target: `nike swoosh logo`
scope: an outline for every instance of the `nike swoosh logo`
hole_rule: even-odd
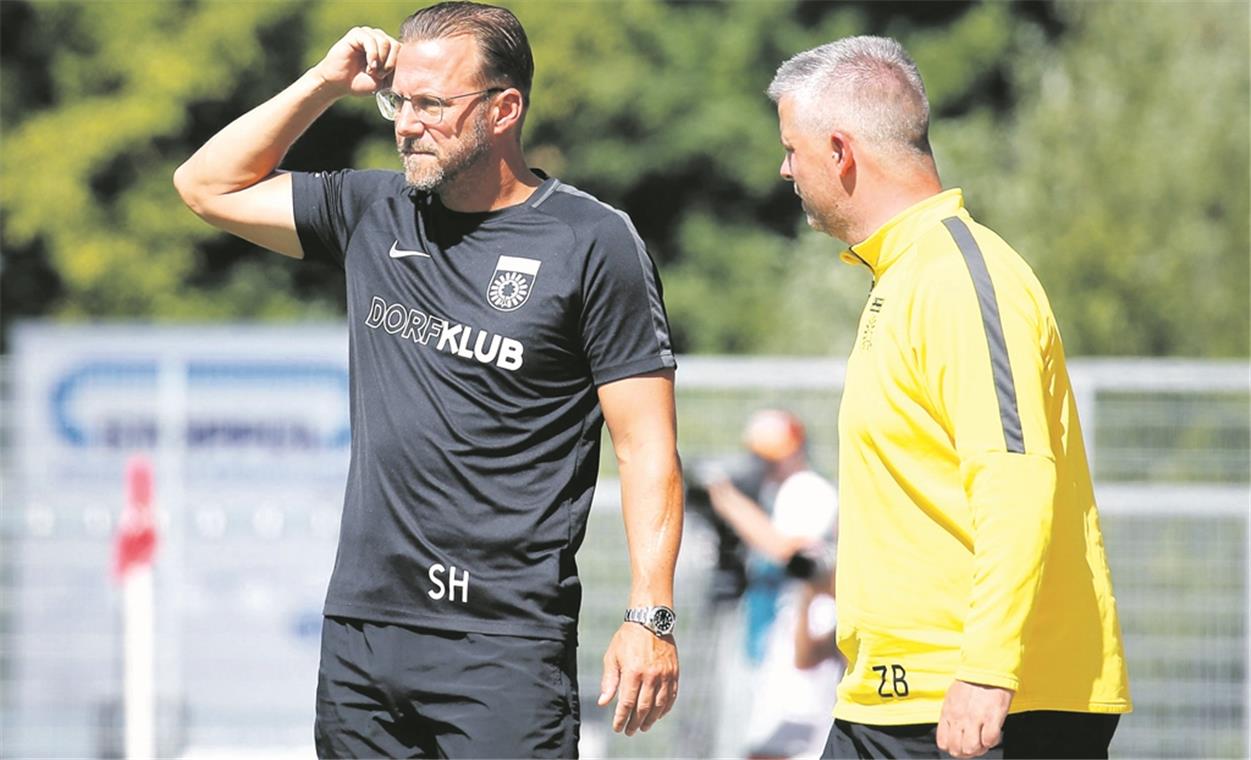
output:
[[[389,251],[389,255],[392,259],[414,256],[418,256],[427,258],[431,258],[430,254],[423,251],[402,249],[398,248],[398,239],[391,247]]]

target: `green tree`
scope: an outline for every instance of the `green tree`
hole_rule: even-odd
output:
[[[867,285],[865,273],[837,263],[838,244],[805,228],[796,198],[778,176],[777,115],[762,93],[780,61],[798,51],[848,33],[897,35],[913,52],[927,80],[937,119],[933,137],[946,180],[966,184],[972,209],[1020,248],[1048,286],[1074,353],[1247,354],[1247,53],[1245,5],[1040,4],[735,2],[676,4],[649,0],[515,3],[535,50],[537,73],[525,140],[533,163],[629,212],[660,266],[680,351],[840,354],[848,349]],[[394,28],[413,7],[407,2],[347,3],[0,2],[0,218],[2,315],[206,319],[333,317],[342,307],[342,277],[333,270],[260,254],[250,245],[216,232],[183,209],[169,183],[173,168],[227,121],[286,86],[353,24]],[[294,147],[284,165],[300,169],[397,166],[390,129],[365,98],[336,104]]]
[[[1026,34],[1010,72],[1019,100],[1012,112],[999,119],[982,114],[937,126],[935,144],[952,169],[944,178],[964,185],[972,211],[1008,239],[1034,267],[1047,289],[1071,354],[1225,356],[1247,356],[1251,337],[1251,280],[1249,114],[1248,6],[1244,3],[1164,3],[1104,2],[1064,4],[1058,10],[1071,31],[1055,43]]]
[[[274,60],[271,42],[281,27],[296,22],[295,6],[268,3],[191,6],[167,3],[62,3],[34,6],[13,51],[6,48],[5,87],[44,67],[43,91],[20,94],[45,101],[40,109],[7,99],[3,104],[5,140],[0,163],[5,181],[0,188],[7,284],[11,257],[38,255],[57,274],[57,297],[6,290],[6,308],[11,298],[34,312],[70,317],[147,316],[215,319],[294,312],[291,292],[298,288],[293,270],[254,258],[224,268],[210,258],[221,245],[217,234],[180,208],[169,181],[190,143],[206,137],[211,123],[227,118],[221,103],[232,111],[257,98],[256,90],[240,81],[268,90],[279,86],[279,77],[266,73]],[[4,3],[5,14],[16,13],[13,3]]]

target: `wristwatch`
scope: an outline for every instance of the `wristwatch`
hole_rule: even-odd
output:
[[[676,614],[672,608],[662,605],[658,606],[639,607],[626,609],[624,621],[638,623],[654,633],[658,638],[671,634],[676,624]]]

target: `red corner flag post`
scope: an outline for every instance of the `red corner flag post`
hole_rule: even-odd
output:
[[[116,539],[114,563],[114,575],[124,585],[132,571],[146,569],[150,571],[156,546],[156,528],[152,502],[152,470],[150,461],[142,455],[136,455],[127,464],[125,475],[125,503]]]
[[[155,631],[153,561],[157,543],[156,523],[153,505],[153,478],[151,462],[146,456],[136,455],[127,464],[125,474],[125,502],[116,537],[113,568],[115,577],[122,586],[123,611],[125,757],[130,758],[155,758]]]

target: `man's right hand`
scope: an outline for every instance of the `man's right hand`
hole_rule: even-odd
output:
[[[956,680],[949,687],[943,703],[936,733],[936,743],[938,748],[956,758],[978,758],[1002,741],[1002,728],[1014,695],[1014,690]]]
[[[355,27],[348,32],[330,48],[326,55],[312,70],[322,81],[342,95],[370,95],[380,89],[393,74],[401,43],[378,28]]]

